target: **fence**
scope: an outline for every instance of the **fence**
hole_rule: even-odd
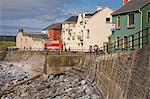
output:
[[[103,50],[109,53],[112,53],[124,51],[129,51],[137,49],[144,48],[142,47],[150,43],[150,27],[148,27],[143,30],[131,35],[127,36],[125,36],[121,39],[120,40],[118,36],[116,39],[116,41],[111,43],[110,41],[107,46],[106,48],[106,46],[102,47]]]

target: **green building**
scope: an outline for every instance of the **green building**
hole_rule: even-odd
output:
[[[148,34],[150,34],[150,4],[150,0],[130,0],[128,3],[120,7],[119,9],[112,13],[112,21],[115,26],[115,29],[112,30],[112,34],[109,38],[109,47],[108,45],[109,52],[113,52],[125,50],[129,50],[133,49],[142,48],[143,45],[148,43],[150,40],[150,35],[148,37]]]

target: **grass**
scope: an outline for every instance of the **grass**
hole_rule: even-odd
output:
[[[8,47],[15,46],[17,44],[14,42],[2,41],[0,43],[0,47]]]

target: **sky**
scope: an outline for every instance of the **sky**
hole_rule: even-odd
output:
[[[93,12],[95,11],[97,6],[100,5],[106,7],[106,6],[114,10],[115,10],[121,6],[122,4],[122,0],[0,0],[0,35],[16,35],[17,33],[19,28],[23,28],[25,32],[41,32],[42,29],[53,23],[62,22],[72,15],[86,12]]]

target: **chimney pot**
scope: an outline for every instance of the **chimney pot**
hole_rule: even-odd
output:
[[[23,33],[23,29],[20,29],[17,31]]]
[[[127,4],[130,0],[123,0],[123,5]]]
[[[100,5],[98,5],[96,11],[98,11],[102,10],[103,7]]]

